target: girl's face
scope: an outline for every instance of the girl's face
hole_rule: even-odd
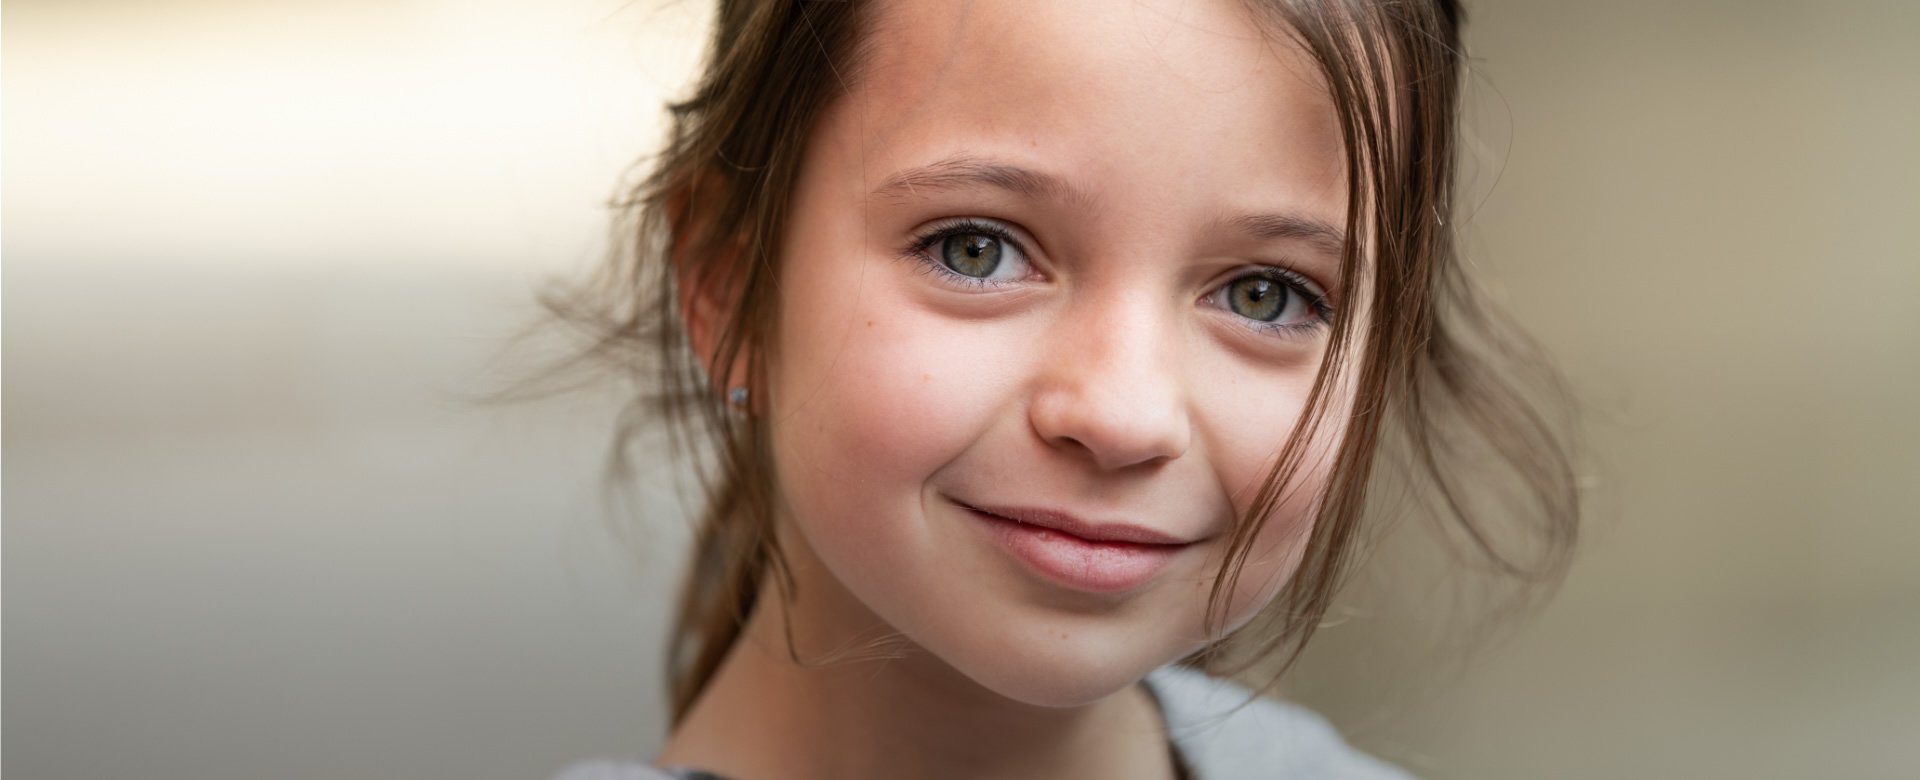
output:
[[[868,29],[869,59],[853,90],[828,109],[811,136],[781,257],[779,318],[770,356],[768,418],[782,503],[780,521],[800,578],[796,629],[856,640],[893,630],[975,682],[1018,701],[1059,707],[1095,701],[1207,643],[1205,608],[1235,521],[1246,510],[1300,417],[1328,342],[1330,307],[1343,305],[1338,271],[1347,197],[1337,123],[1312,61],[1288,41],[1264,34],[1238,2],[983,1],[881,8]],[[1299,479],[1267,522],[1227,603],[1227,628],[1244,623],[1284,585],[1299,561],[1344,407],[1337,399]]]

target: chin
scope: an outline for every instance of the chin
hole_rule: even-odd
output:
[[[1125,690],[1138,682],[1157,665],[1117,667],[1078,663],[1046,663],[1012,664],[1000,662],[969,676],[984,687],[1006,698],[1036,707],[1069,708],[1089,705]]]
[[[1099,638],[1093,631],[1076,637],[1071,630],[1040,628],[1022,632],[1025,636],[1004,636],[989,642],[983,632],[961,639],[957,646],[941,647],[937,640],[921,646],[974,683],[1007,699],[1038,707],[1069,708],[1092,704],[1129,688],[1159,666],[1181,657],[1179,649],[1168,650],[1164,657],[1142,654],[1144,642],[1136,638],[1130,642]]]

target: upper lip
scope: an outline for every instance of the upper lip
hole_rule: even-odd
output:
[[[1164,532],[1128,523],[1105,523],[1089,521],[1061,511],[1041,508],[990,506],[958,502],[971,509],[1005,519],[1046,528],[1091,541],[1161,545],[1184,545],[1192,542]]]

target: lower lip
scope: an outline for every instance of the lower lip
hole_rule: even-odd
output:
[[[1120,593],[1139,587],[1166,568],[1176,554],[1187,546],[1095,541],[1051,529],[1007,519],[969,508],[969,512],[984,523],[1001,546],[1048,579],[1077,590],[1100,593]]]

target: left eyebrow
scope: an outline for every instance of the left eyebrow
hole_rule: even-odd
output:
[[[921,189],[948,190],[977,186],[999,189],[1032,200],[1060,200],[1090,205],[1094,200],[1091,194],[1056,175],[1004,162],[964,154],[960,154],[926,165],[908,169],[893,174],[869,195],[874,198],[895,198],[914,195]]]
[[[1315,249],[1336,258],[1343,257],[1346,246],[1346,232],[1326,222],[1300,214],[1275,213],[1271,214],[1246,214],[1221,219],[1216,223],[1221,229],[1237,231],[1259,240],[1293,239],[1303,241]]]

